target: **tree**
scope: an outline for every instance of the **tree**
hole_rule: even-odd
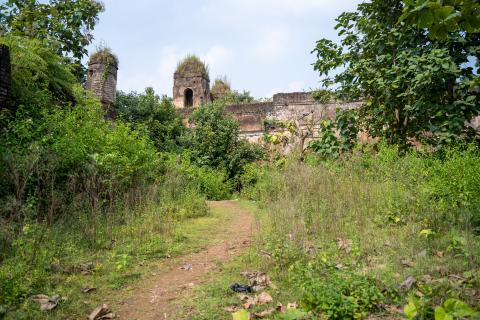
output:
[[[87,46],[92,42],[93,38],[92,31],[98,21],[98,14],[104,9],[103,4],[95,0],[50,0],[47,4],[43,1],[33,0],[8,0],[0,6],[0,35],[6,33],[40,39],[45,39],[56,44],[60,54],[70,57],[77,68],[77,73],[80,73],[81,60],[83,56],[87,54]]]
[[[427,28],[429,31],[429,36],[433,39],[447,40],[449,32],[455,32],[461,30],[470,33],[478,33],[480,30],[480,3],[475,0],[452,0],[444,1],[412,0],[404,0],[405,6],[400,21],[404,21],[410,24],[416,25],[420,28]]]
[[[475,90],[474,84],[478,76],[468,62],[471,57],[478,57],[479,49],[478,34],[472,34],[459,31],[449,33],[446,40],[431,40],[428,30],[398,22],[403,14],[404,6],[401,0],[373,0],[359,5],[356,12],[344,12],[336,19],[338,23],[336,28],[341,39],[340,45],[324,38],[319,40],[314,51],[318,58],[314,67],[323,77],[323,86],[329,88],[334,84],[339,85],[335,95],[343,99],[361,99],[364,103],[359,115],[362,126],[372,137],[384,137],[390,142],[406,147],[415,139],[420,139],[437,144],[448,143],[463,134],[466,128],[464,124],[479,113],[479,95]],[[338,68],[344,68],[331,77],[332,72]]]
[[[263,158],[263,152],[260,147],[249,143],[245,140],[240,138],[239,133],[239,125],[237,121],[229,116],[225,115],[223,103],[214,102],[202,106],[195,111],[189,120],[193,125],[192,129],[188,132],[184,138],[186,148],[190,155],[191,161],[199,166],[203,166],[226,171],[229,179],[233,179],[237,183],[245,165]]]
[[[117,95],[116,107],[119,113],[120,117],[129,122],[135,127],[145,126],[149,133],[151,139],[159,150],[164,151],[171,151],[178,147],[178,140],[184,131],[184,127],[179,116],[178,116],[170,99],[166,97],[159,97],[155,93],[152,87],[147,87],[144,93],[139,94],[135,92],[127,94],[120,91]]]

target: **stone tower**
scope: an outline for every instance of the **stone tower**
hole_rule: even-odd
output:
[[[11,100],[11,67],[10,54],[9,47],[0,43],[0,109],[6,108],[14,112],[13,104]]]
[[[173,99],[175,107],[180,109],[183,108],[190,108],[199,106],[210,101],[210,83],[208,69],[204,63],[195,56],[188,56],[179,64],[174,75]]]
[[[112,53],[110,49],[105,48],[98,51],[91,56],[89,60],[87,77],[86,88],[94,93],[100,100],[106,111],[107,118],[115,118],[116,114],[113,107],[116,99],[117,74],[118,68],[118,58]]]

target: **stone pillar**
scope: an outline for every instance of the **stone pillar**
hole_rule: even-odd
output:
[[[113,119],[117,116],[114,107],[116,97],[118,62],[117,58],[107,50],[93,55],[89,61],[86,86],[86,89],[91,91],[98,97],[106,111],[106,118]]]
[[[9,47],[0,43],[0,109],[6,108],[15,113],[14,105],[11,99],[11,69],[10,54]]]

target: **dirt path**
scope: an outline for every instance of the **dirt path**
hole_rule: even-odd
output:
[[[177,310],[179,301],[188,294],[193,287],[201,283],[203,276],[207,273],[215,270],[218,262],[224,262],[241,253],[249,246],[254,224],[254,217],[249,211],[242,207],[238,201],[220,201],[216,202],[209,202],[211,209],[221,210],[232,216],[225,229],[215,236],[212,244],[200,252],[172,259],[163,264],[158,274],[142,281],[134,290],[131,297],[125,300],[117,311],[121,319],[127,320],[172,319],[171,315]]]

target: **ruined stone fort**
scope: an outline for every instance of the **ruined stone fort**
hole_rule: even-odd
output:
[[[361,102],[342,102],[320,103],[314,100],[310,92],[295,92],[293,93],[279,93],[274,95],[271,101],[227,105],[225,111],[239,121],[241,135],[252,142],[259,142],[264,133],[284,131],[286,129],[274,124],[294,122],[300,130],[317,130],[321,119],[334,118],[337,109],[349,109],[361,107]],[[174,80],[173,91],[173,102],[177,111],[188,126],[188,119],[195,109],[201,105],[220,98],[231,88],[224,83],[219,86],[215,83],[214,87],[210,88],[210,80],[207,67],[197,58],[192,56],[186,58],[178,66],[173,76]],[[88,65],[86,88],[94,93],[98,97],[105,109],[107,118],[112,119],[116,117],[114,106],[116,98],[117,83],[118,59],[110,50],[104,49],[91,56]],[[10,54],[7,46],[0,45],[0,106],[16,111],[11,98],[11,77]],[[480,117],[476,117],[469,125],[480,131]]]

